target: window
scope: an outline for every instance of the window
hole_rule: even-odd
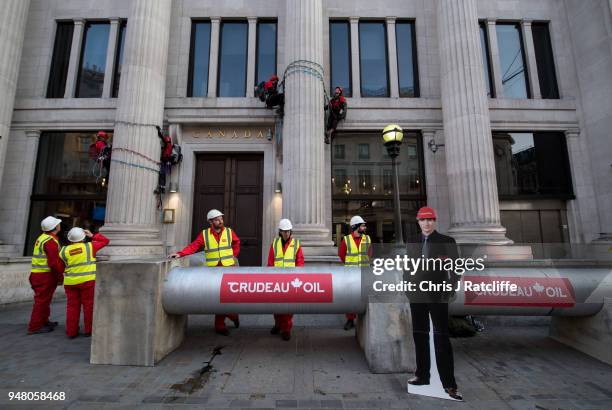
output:
[[[386,149],[380,141],[380,135],[376,133],[340,133],[334,139],[334,146],[343,145],[347,153],[347,159],[336,161],[335,155],[332,160],[332,173],[334,177],[332,187],[332,218],[334,227],[332,234],[336,241],[347,233],[347,224],[352,215],[360,215],[367,221],[370,235],[374,242],[393,242],[393,176],[390,158],[385,156]],[[402,218],[406,237],[418,232],[418,227],[415,222],[416,212],[420,206],[425,204],[426,194],[423,179],[424,174],[422,140],[421,136],[415,132],[405,131],[403,143],[397,160]],[[414,149],[418,154],[411,158]],[[369,154],[367,158],[361,154]]]
[[[397,58],[399,82],[399,97],[419,97],[419,92],[418,71],[416,47],[415,22],[396,21],[396,36]]]
[[[221,28],[219,62],[219,70],[218,93],[218,97],[244,97],[246,93],[247,48],[248,36],[248,24],[245,22],[223,22]]]
[[[566,142],[564,134],[556,132],[539,132],[531,133],[495,132],[493,136],[493,143],[497,182],[499,195],[503,199],[511,199],[517,197],[551,198],[568,199],[573,198],[573,193]]]
[[[256,74],[255,84],[268,80],[272,74],[276,74],[277,68],[277,57],[276,53],[277,45],[277,23],[273,21],[260,21],[257,25],[257,51]]]
[[[350,30],[348,21],[332,21],[330,24],[330,52],[331,78],[330,91],[338,86],[342,87],[345,97],[352,97],[351,78],[351,57]]]
[[[109,31],[110,23],[87,23],[85,27],[79,73],[77,83],[77,88],[76,97],[87,98],[98,98],[102,96],[106,62],[106,57],[108,45]]]
[[[119,29],[117,47],[115,60],[115,64],[113,78],[113,85],[112,98],[118,98],[120,80],[122,68],[125,42],[126,31],[127,21],[122,21]]]
[[[487,32],[487,27],[486,22],[479,22],[480,39],[483,65],[485,77],[485,85],[488,97],[493,98],[494,96],[492,81],[491,67],[490,62],[490,55],[489,42]]]
[[[554,60],[548,23],[532,23],[532,31],[539,83],[542,98],[547,99],[559,99],[559,94],[555,70]]]
[[[499,52],[501,76],[503,87],[503,95],[507,98],[529,98],[528,81],[526,74],[524,52],[522,42],[522,36],[519,24],[497,24],[496,29]]]
[[[208,82],[211,27],[210,22],[200,21],[192,21],[191,39],[190,62],[188,76],[188,97],[206,97],[208,92]]]
[[[334,144],[334,159],[344,159],[345,157],[345,145],[338,144]]]
[[[358,144],[358,158],[361,159],[370,159],[370,145],[368,144]]]
[[[360,61],[361,93],[362,97],[389,97],[389,88],[387,68],[387,51],[386,30],[384,22],[359,22]]]
[[[94,132],[73,132],[69,133],[55,132],[49,132],[41,134],[32,194],[28,233],[25,249],[25,254],[31,254],[32,243],[40,232],[40,221],[45,217],[51,215],[64,220],[64,229],[61,233],[60,240],[65,235],[69,227],[76,226],[92,230],[99,228],[104,223],[105,207],[108,181],[102,177],[98,178],[92,174],[93,163],[88,156],[89,146],[97,140]]]
[[[63,98],[65,94],[65,89],[67,77],[74,26],[74,22],[58,22],[57,26],[50,72],[47,90],[47,98]]]

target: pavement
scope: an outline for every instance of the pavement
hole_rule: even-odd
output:
[[[407,374],[371,374],[353,333],[343,331],[343,315],[295,315],[293,338],[288,343],[268,333],[273,321],[271,315],[242,315],[240,329],[231,328],[231,337],[217,336],[212,329],[213,319],[211,315],[190,316],[186,341],[155,367],[89,365],[90,339],[80,337],[71,341],[64,335],[65,301],[58,300],[52,306],[52,318],[61,322],[53,333],[26,336],[26,327],[31,305],[25,304],[0,308],[0,409],[22,408],[69,409],[135,408],[264,409],[522,409],[612,409],[612,367],[548,338],[548,318],[485,318],[486,330],[473,338],[453,339],[456,379],[465,401],[461,403],[407,394],[406,387]],[[9,392],[37,392],[65,392],[65,400],[25,401],[9,400]]]

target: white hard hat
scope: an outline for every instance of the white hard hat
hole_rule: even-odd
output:
[[[279,222],[278,229],[284,231],[288,231],[293,229],[293,227],[291,221],[288,219],[281,219]]]
[[[215,218],[219,216],[223,216],[224,214],[220,212],[220,211],[216,209],[211,209],[207,214],[207,220],[210,220]]]
[[[68,232],[67,237],[70,242],[78,242],[82,241],[85,237],[85,233],[83,229],[78,227],[74,227]]]
[[[355,215],[357,216],[353,216],[350,221],[350,226],[352,226],[366,223],[362,217]]]
[[[46,232],[51,231],[57,227],[57,226],[63,221],[59,219],[52,216],[47,217],[41,221],[41,227],[42,231]]]

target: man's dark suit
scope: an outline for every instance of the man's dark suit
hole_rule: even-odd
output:
[[[437,367],[444,388],[457,388],[454,376],[453,354],[448,329],[448,300],[454,292],[443,291],[439,292],[417,292],[407,292],[410,302],[417,368],[415,374],[420,379],[429,380],[430,376],[429,323],[430,314],[434,331],[434,341]],[[427,258],[454,259],[458,257],[458,250],[455,240],[434,230],[427,238],[426,245],[423,234],[413,238],[407,246],[408,254],[411,258],[419,258],[423,255]],[[416,284],[417,290],[420,282],[424,280],[434,283],[441,283],[445,281],[455,287],[457,278],[454,272],[447,272],[443,270],[421,270],[412,275],[404,274],[405,280]]]

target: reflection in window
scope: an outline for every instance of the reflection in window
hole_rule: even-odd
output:
[[[50,73],[47,90],[47,98],[63,98],[65,95],[65,89],[67,77],[74,26],[74,22],[58,22],[57,27]]]
[[[330,91],[338,86],[342,87],[344,96],[348,97],[352,96],[351,79],[350,29],[348,21],[332,21],[330,24],[330,52],[331,78]]]
[[[559,94],[555,71],[555,67],[549,30],[548,23],[532,23],[532,31],[539,83],[542,98],[547,99],[559,99]]]
[[[209,58],[210,52],[210,39],[211,27],[210,22],[198,21],[192,23],[190,60],[188,86],[188,97],[203,97],[207,96],[208,88]]]
[[[85,27],[84,37],[77,87],[76,97],[87,98],[98,98],[102,96],[103,89],[110,23],[87,23]]]
[[[277,70],[276,65],[277,27],[276,22],[268,21],[262,21],[257,23],[257,52],[256,75],[255,84],[268,80],[271,75],[276,73]]]
[[[124,49],[125,43],[126,30],[127,26],[126,21],[123,21],[120,26],[118,36],[117,50],[116,54],[113,81],[113,87],[112,98],[117,98],[119,91],[120,79],[122,70]]]
[[[248,24],[245,22],[223,22],[221,26],[219,64],[218,97],[244,97],[246,89],[247,51],[248,33]]]
[[[344,159],[345,157],[345,146],[341,144],[337,144],[335,145],[334,146],[334,159]]]
[[[416,47],[415,24],[413,22],[397,21],[396,26],[397,62],[398,66],[399,86],[399,97],[419,97],[418,76],[418,71]]]
[[[490,62],[490,54],[489,43],[485,21],[479,24],[480,38],[483,65],[485,77],[485,85],[488,97],[494,97],[492,81],[491,69]]]
[[[77,226],[92,230],[99,228],[104,223],[106,197],[108,181],[104,178],[96,178],[92,171],[94,164],[88,157],[89,146],[96,141],[95,133],[71,133],[52,132],[41,134],[31,201],[31,209],[29,221],[28,236],[25,248],[25,254],[30,254],[33,240],[38,236],[40,228],[40,221],[45,217],[50,215],[58,217],[64,221],[64,228]],[[108,133],[111,141],[112,133]],[[64,229],[64,235],[69,229]]]
[[[536,197],[541,196],[566,199],[573,196],[567,149],[564,134],[555,132],[542,132],[540,133],[493,133],[493,143],[497,182],[500,197],[526,196]]]
[[[387,55],[386,32],[384,22],[359,22],[359,30],[361,93],[362,97],[389,97],[389,89],[387,67]]]
[[[525,62],[520,25],[516,24],[497,24],[496,27],[497,38],[499,50],[500,66],[504,97],[509,98],[529,98],[527,79],[525,66]]]
[[[359,144],[358,147],[358,158],[361,159],[369,159],[370,157],[370,145],[368,144]]]
[[[333,223],[334,227],[333,234],[335,240],[348,232],[347,224],[352,215],[360,215],[367,221],[369,232],[375,242],[393,242],[393,176],[390,158],[385,155],[386,149],[380,141],[380,135],[366,133],[352,134],[344,133],[336,136],[334,140],[334,146],[343,145],[346,151],[346,159],[336,161],[335,155],[332,161],[332,170],[333,180],[332,187]],[[424,205],[426,196],[423,180],[422,152],[421,137],[417,133],[405,131],[404,138],[398,159],[400,197],[402,202],[402,216],[406,237],[418,231],[418,227],[414,222],[419,205]],[[358,154],[365,153],[366,148],[370,158],[363,158]],[[418,155],[412,155],[416,151]]]

